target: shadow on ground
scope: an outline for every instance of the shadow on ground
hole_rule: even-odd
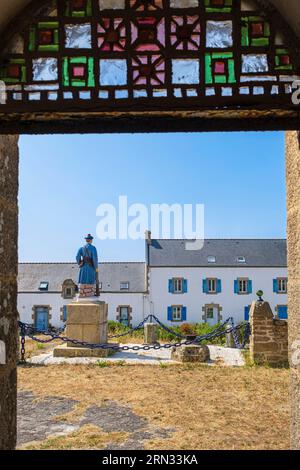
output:
[[[34,443],[41,442],[51,437],[66,436],[78,430],[85,425],[93,425],[97,427],[102,431],[108,433],[126,433],[128,437],[121,443],[110,443],[106,448],[107,450],[126,449],[124,450],[144,449],[145,441],[156,438],[167,439],[175,430],[170,428],[166,429],[161,428],[151,425],[147,419],[134,413],[131,408],[120,404],[114,401],[108,401],[102,406],[91,406],[87,408],[79,420],[67,422],[58,418],[73,411],[77,401],[61,397],[48,397],[41,399],[37,398],[33,393],[26,391],[20,391],[18,395],[18,447]]]

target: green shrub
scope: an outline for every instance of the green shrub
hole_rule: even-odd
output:
[[[202,336],[210,333],[214,331],[220,324],[214,325],[216,326],[211,326],[206,323],[198,323],[192,324],[188,323],[184,323],[177,326],[167,326],[173,332],[179,334],[183,336],[194,334],[198,336]],[[170,332],[165,331],[162,327],[158,327],[158,340],[162,342],[175,342],[180,341],[180,338]],[[129,328],[117,322],[113,321],[108,322],[109,335],[115,335],[119,334],[124,333],[129,330]],[[120,338],[120,342],[127,340],[134,341],[134,339],[142,340],[144,335],[144,329],[142,328],[138,330],[133,332],[129,335],[127,335],[122,338]],[[226,339],[225,335],[214,339],[202,342],[202,344],[209,344],[226,345]],[[240,336],[243,332],[239,332]]]

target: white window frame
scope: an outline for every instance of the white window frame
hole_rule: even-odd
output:
[[[277,278],[278,288],[278,293],[281,294],[287,294],[287,285],[288,279],[283,277],[279,278]],[[286,286],[285,287],[283,290],[282,288],[282,284]]]
[[[238,283],[238,294],[243,295],[248,294],[249,280],[248,278],[239,278],[237,279]],[[241,288],[242,285],[242,290]]]
[[[173,278],[172,283],[173,281],[173,291],[175,294],[179,294],[183,293],[183,285],[184,279],[182,278]]]
[[[212,255],[209,255],[207,258],[208,263],[213,264],[217,263],[216,262],[216,257]]]
[[[216,294],[217,292],[217,279],[215,278],[207,278],[206,281],[207,281],[208,291],[209,294]],[[212,286],[209,284],[213,284],[214,282],[214,289],[209,288]]]
[[[182,306],[177,305],[173,305],[172,308],[172,321],[175,322],[181,322],[182,320]]]

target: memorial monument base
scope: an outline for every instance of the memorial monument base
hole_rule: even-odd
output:
[[[67,358],[78,357],[109,357],[117,351],[113,347],[109,348],[108,341],[108,305],[104,302],[100,301],[97,299],[78,299],[67,306],[67,321],[66,336],[72,340],[88,343],[87,346],[76,344],[70,341],[63,345],[56,347],[53,352],[53,357],[63,357]],[[108,345],[106,349],[89,347],[89,344],[95,345],[99,344],[104,345]],[[117,346],[117,344],[111,344],[111,346]]]
[[[117,350],[111,349],[92,348],[73,346],[69,346],[65,344],[59,346],[54,349],[53,353],[53,357],[58,358],[58,357],[65,358],[80,358],[84,357],[91,358],[106,358],[112,356]],[[110,346],[118,346],[115,343]]]

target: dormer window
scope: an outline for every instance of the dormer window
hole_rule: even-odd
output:
[[[125,281],[127,282],[121,282],[120,285],[120,290],[129,290],[130,285],[129,282]]]
[[[238,263],[241,264],[245,264],[246,262],[246,260],[244,256],[239,256],[237,259]]]
[[[216,257],[211,255],[207,258],[208,263],[212,263],[210,264],[216,263]]]
[[[75,297],[76,293],[76,286],[72,279],[67,279],[69,280],[65,280],[62,286],[62,297],[65,299],[72,299]]]
[[[39,290],[42,291],[48,291],[49,286],[49,282],[41,281],[43,282],[40,282]]]

